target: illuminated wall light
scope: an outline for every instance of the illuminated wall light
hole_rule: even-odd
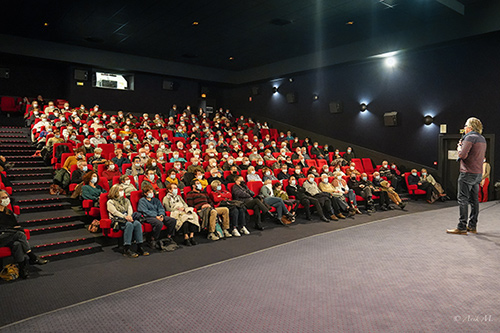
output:
[[[430,115],[426,115],[423,119],[425,125],[429,126],[430,125],[434,122],[434,118]]]
[[[290,83],[291,83],[295,80],[292,78],[290,78],[288,79]]]
[[[277,93],[278,91],[278,87],[274,86],[272,92],[273,90],[273,94]]]
[[[367,110],[367,104],[365,103],[361,103],[360,106],[360,111],[363,112]]]
[[[396,58],[394,57],[387,57],[384,62],[385,66],[389,68],[394,68],[396,66],[397,62]]]
[[[249,98],[249,102],[252,102],[253,99],[251,95]]]
[[[206,98],[206,94],[204,93],[202,93],[201,96],[202,98]]]
[[[319,95],[317,94],[313,94],[313,101],[315,101],[319,99]]]

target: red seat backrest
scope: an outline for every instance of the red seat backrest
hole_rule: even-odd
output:
[[[132,191],[130,195],[130,199],[134,212],[139,211],[137,210],[138,206],[138,202],[139,200],[142,196],[142,191]]]
[[[249,189],[255,193],[255,195],[258,195],[260,192],[261,187],[262,189],[263,183],[264,182],[257,181],[251,181],[246,183]]]

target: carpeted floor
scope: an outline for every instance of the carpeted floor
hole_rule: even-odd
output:
[[[453,207],[417,213],[379,213],[377,217],[387,219],[345,228],[350,222],[334,224],[307,223],[287,228],[276,228],[235,240],[206,244],[169,254],[155,254],[150,257],[126,261],[115,254],[115,261],[103,262],[111,253],[93,257],[94,263],[85,263],[84,257],[78,259],[80,266],[70,270],[61,265],[67,261],[56,262],[43,268],[38,278],[0,287],[11,295],[17,290],[16,305],[11,307],[8,302],[1,302],[3,324],[38,314],[42,315],[3,328],[2,332],[108,331],[169,332],[185,331],[194,332],[344,332],[431,331],[442,332],[499,331],[500,327],[497,306],[500,300],[495,283],[500,272],[498,250],[500,234],[495,223],[500,216],[500,206],[495,202],[481,204],[480,234],[463,236],[445,234],[445,228],[456,226],[457,208]],[[298,232],[310,231],[318,226],[342,229],[296,240]],[[200,267],[200,257],[220,260],[236,258],[186,272],[188,266]],[[46,300],[36,299],[39,289],[32,289],[35,281],[38,288],[51,288]],[[160,278],[154,281],[121,291],[120,287],[138,281],[138,275],[145,282]],[[285,241],[293,242],[254,252],[251,245],[259,242],[262,249]],[[101,276],[100,287],[90,287],[88,280],[94,280]],[[104,295],[103,290],[119,292],[92,300],[96,296]],[[249,250],[248,255],[238,257],[237,249]],[[48,313],[43,313],[82,301],[86,302]],[[373,217],[363,216],[356,219],[356,224]],[[17,305],[23,302],[26,306],[26,313]],[[58,279],[60,284],[55,287],[51,283]]]

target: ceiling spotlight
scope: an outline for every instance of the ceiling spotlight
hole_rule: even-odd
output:
[[[201,96],[201,98],[206,98],[206,94],[204,93],[202,93]]]
[[[430,115],[426,115],[423,119],[425,125],[430,125],[434,122],[434,118]]]
[[[234,57],[230,56],[232,57],[229,57],[230,62],[231,61],[234,60]]]
[[[313,101],[315,101],[319,99],[319,95],[317,94],[313,94]]]
[[[46,21],[44,24],[44,26],[48,26],[49,25]]]
[[[363,112],[367,110],[367,104],[363,103],[361,103],[360,106],[360,111]]]
[[[354,23],[354,21],[349,21],[345,24],[348,25],[353,25]]]
[[[197,21],[195,21],[191,24],[194,26],[200,25],[199,24],[199,22]]]
[[[273,87],[273,94],[274,94],[278,92],[278,87]]]
[[[397,62],[396,58],[392,57],[387,57],[384,62],[387,67],[392,68],[396,66]]]

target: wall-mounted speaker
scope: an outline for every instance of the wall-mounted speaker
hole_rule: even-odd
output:
[[[0,68],[0,78],[8,79],[10,76],[10,69],[6,68]]]
[[[174,90],[175,84],[173,81],[163,80],[163,81],[162,89],[165,90],[170,90],[170,91]]]
[[[291,104],[297,102],[297,93],[287,93],[286,96],[287,102]]]
[[[394,111],[390,112],[384,113],[384,125],[390,127],[399,125],[398,124],[398,112]]]
[[[74,79],[78,81],[87,81],[89,77],[88,71],[84,70],[75,69],[74,74]]]
[[[250,89],[252,89],[252,95],[259,95],[260,93],[260,87],[256,86],[254,86]]]
[[[330,113],[335,114],[342,113],[343,111],[343,103],[339,101],[334,101],[329,103],[329,107]]]

